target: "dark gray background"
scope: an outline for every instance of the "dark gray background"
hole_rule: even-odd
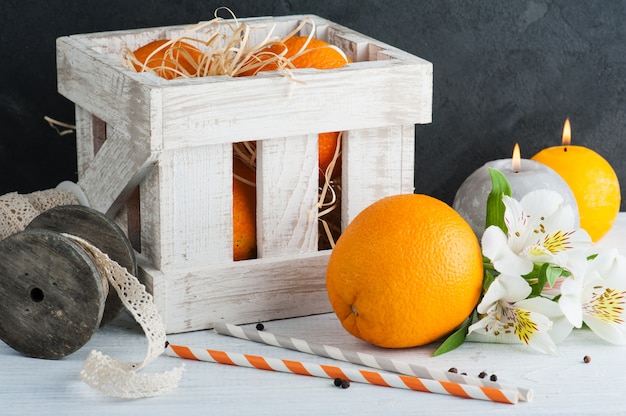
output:
[[[76,180],[74,135],[59,137],[43,120],[44,115],[74,123],[73,104],[56,93],[55,38],[65,35],[110,30],[191,23],[210,19],[216,7],[229,6],[238,17],[298,14],[316,14],[431,61],[434,66],[433,124],[418,126],[416,136],[416,192],[429,194],[451,203],[456,190],[470,173],[486,161],[510,156],[515,142],[520,142],[523,157],[530,157],[544,147],[560,144],[562,124],[567,116],[571,118],[574,143],[594,148],[613,165],[622,183],[626,183],[624,132],[626,128],[626,1],[537,0],[531,1],[471,0],[349,0],[217,1],[195,0],[79,0],[71,1],[3,0],[0,18],[0,194],[12,191],[27,192],[52,187],[62,180]]]

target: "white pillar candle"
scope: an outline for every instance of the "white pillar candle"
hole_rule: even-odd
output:
[[[512,164],[513,158],[491,161],[479,168],[466,179],[457,192],[452,206],[469,224],[478,237],[482,237],[485,228],[486,210],[486,204],[488,196],[492,188],[491,178],[488,172],[489,167],[497,169],[505,175],[511,185],[512,197],[518,200],[531,191],[545,189],[556,191],[563,197],[563,203],[571,205],[575,214],[575,227],[579,228],[579,216],[576,201],[570,188],[564,180],[552,169],[536,161],[527,159],[520,159],[521,165],[519,169],[514,169]]]

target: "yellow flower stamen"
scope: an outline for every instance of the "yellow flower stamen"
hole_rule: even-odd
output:
[[[517,308],[515,308],[514,311],[515,315],[514,322],[514,333],[520,340],[526,344],[528,344],[533,335],[538,332],[538,328],[535,322],[531,321],[531,312]]]
[[[543,242],[543,246],[549,251],[554,254],[564,250],[571,249],[572,247],[570,239],[572,232],[564,232],[561,230],[556,231],[556,232],[546,235]]]
[[[591,299],[585,308],[587,313],[606,322],[611,323],[622,324],[623,322],[622,315],[624,311],[624,305],[626,302],[626,292],[622,291],[620,292],[610,288],[606,288],[601,294],[594,293]]]

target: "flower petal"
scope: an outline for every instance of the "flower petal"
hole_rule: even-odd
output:
[[[477,312],[480,314],[486,314],[498,301],[503,301],[510,303],[526,298],[531,293],[532,289],[526,280],[522,277],[518,275],[502,274],[496,277],[487,290],[477,308]]]
[[[533,270],[533,262],[527,259],[520,257],[509,248],[507,237],[499,227],[495,226],[490,226],[485,231],[482,238],[482,244],[483,254],[490,259],[497,271],[513,274],[525,275]]]
[[[527,215],[531,217],[542,217],[546,218],[551,216],[556,212],[563,207],[563,198],[558,192],[545,189],[533,191],[523,196],[520,203]],[[572,221],[568,228],[573,228],[573,216]]]
[[[533,291],[529,284],[522,276],[503,273],[497,278],[505,289],[506,294],[502,299],[509,302],[516,302],[520,300],[525,299]]]
[[[478,322],[470,326],[466,340],[472,342],[502,343],[509,344],[523,344],[543,353],[556,354],[556,345],[550,335],[549,330],[551,326],[551,322],[544,316],[538,313],[530,312],[517,309],[516,315],[522,315],[521,330],[515,330],[503,331],[494,330],[494,318],[489,316],[485,317]]]
[[[584,274],[579,275],[573,275],[563,280],[561,284],[561,296],[558,301],[558,305],[563,313],[572,325],[577,328],[581,327],[583,322],[582,303],[583,288]]]
[[[530,311],[515,307],[516,318],[515,329],[515,333],[520,340],[536,350],[546,353],[556,353],[556,345],[548,333],[552,326],[552,322],[545,316],[539,313]]]
[[[469,327],[467,337],[466,335],[466,340],[472,342],[500,343],[505,344],[520,344],[522,343],[518,337],[513,333],[500,333],[496,336],[493,331],[487,329],[491,318],[485,317]]]
[[[532,348],[545,353],[555,353],[556,346],[549,333],[552,327],[552,322],[543,314],[520,308],[515,304],[505,301],[498,301],[489,308],[488,313],[479,321],[469,327],[466,339],[470,341],[525,344]]]
[[[571,332],[573,328],[573,326],[565,316],[556,302],[542,297],[533,297],[535,298],[525,299],[515,303],[515,306],[524,309],[540,313],[548,318],[552,323],[552,327],[549,331],[550,336],[556,345],[557,344],[564,340]]]
[[[584,321],[594,333],[603,339],[614,344],[621,345],[626,344],[626,328],[623,324],[609,323],[594,316],[586,315]]]

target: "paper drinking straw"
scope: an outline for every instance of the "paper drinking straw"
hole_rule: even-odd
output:
[[[335,366],[272,358],[206,349],[193,349],[189,347],[169,344],[165,351],[166,355],[186,359],[211,362],[266,370],[325,378],[348,380],[354,382],[419,391],[510,404],[517,404],[519,394],[515,391],[502,390],[490,387],[466,385],[447,381],[439,381],[389,373],[381,373],[368,370],[347,369]]]
[[[420,365],[365,353],[339,349],[337,347],[309,342],[301,339],[274,334],[266,331],[258,331],[252,328],[247,328],[225,323],[216,323],[214,329],[219,334],[226,335],[274,346],[280,347],[360,365],[424,379],[429,379],[444,382],[448,382],[516,391],[521,401],[531,401],[534,395],[533,390],[503,384],[492,381],[425,367]]]

